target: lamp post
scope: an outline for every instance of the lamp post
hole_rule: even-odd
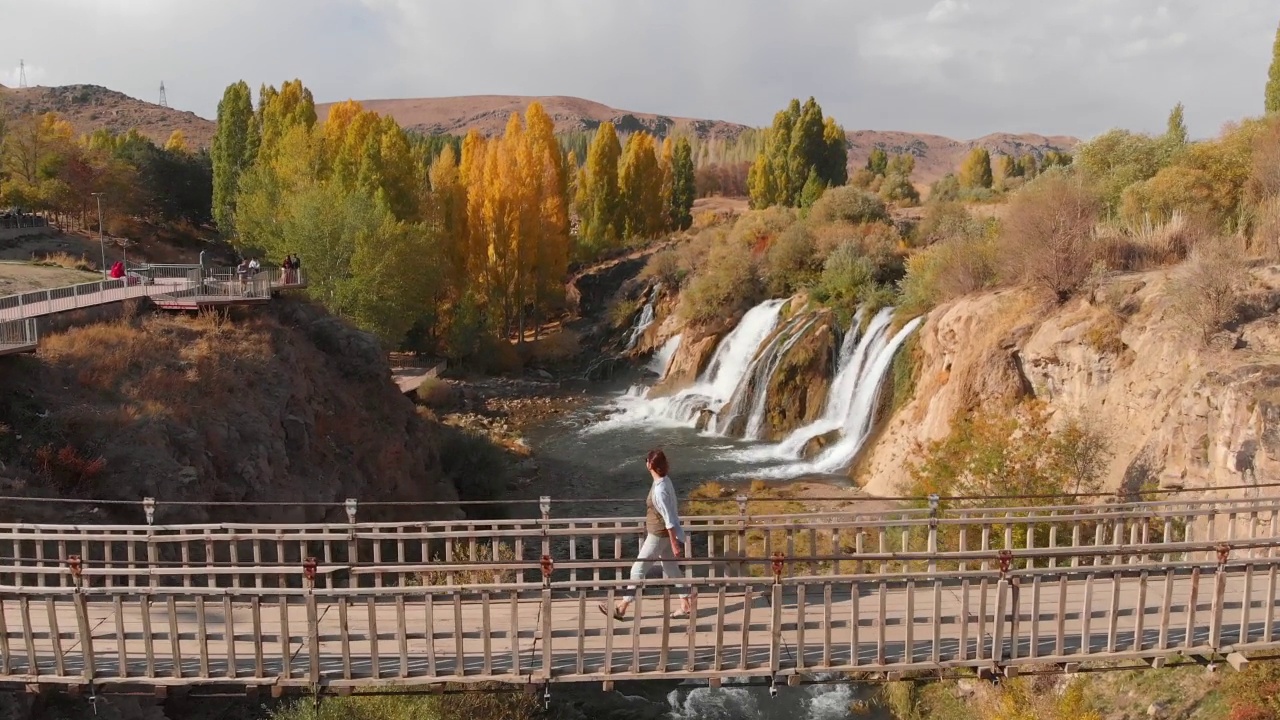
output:
[[[97,202],[99,225],[99,234],[101,258],[101,267],[104,279],[107,277],[107,269],[105,257],[105,244],[103,232],[103,226],[101,202],[101,193],[95,192],[90,194],[96,198]]]

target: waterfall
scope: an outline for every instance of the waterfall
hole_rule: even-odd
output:
[[[646,369],[656,374],[660,378],[664,377],[679,346],[682,339],[682,334],[677,334],[666,341],[662,347],[654,354],[646,365]]]
[[[641,312],[631,330],[625,351],[629,351],[634,348],[645,331],[655,321],[655,307],[659,294],[660,286],[655,285],[650,291],[648,298]]]
[[[875,357],[885,347],[887,330],[892,318],[893,308],[884,308],[871,318],[865,332],[859,332],[865,313],[860,309],[842,343],[836,373],[827,395],[822,415],[810,424],[796,429],[779,443],[745,450],[739,453],[741,459],[751,461],[776,460],[798,460],[810,440],[843,427],[858,390],[863,384],[863,370],[869,357]]]
[[[692,386],[669,397],[647,398],[647,392],[642,395],[629,394],[619,398],[616,404],[618,412],[608,419],[590,427],[593,432],[619,427],[656,422],[669,425],[695,425],[703,409],[717,412],[728,403],[749,369],[761,345],[774,331],[785,299],[765,301],[749,310],[735,328],[719,343],[709,364]]]
[[[738,453],[736,458],[742,461],[789,460],[787,465],[751,473],[755,476],[786,478],[806,474],[827,474],[839,472],[852,462],[870,434],[882,386],[897,351],[924,318],[915,318],[889,339],[887,331],[892,317],[893,308],[886,308],[873,317],[866,330],[854,345],[850,337],[856,337],[857,321],[842,347],[841,362],[821,417],[813,423],[796,431],[776,445],[749,449]],[[837,430],[841,431],[840,439],[809,462],[797,462],[809,440]]]
[[[730,433],[733,422],[745,414],[747,420],[741,437],[750,440],[758,440],[762,437],[769,385],[780,364],[792,347],[810,330],[817,320],[817,315],[808,314],[794,317],[774,335],[766,347],[757,353],[730,401],[717,416],[716,431],[722,434]],[[747,400],[751,406],[746,407]]]

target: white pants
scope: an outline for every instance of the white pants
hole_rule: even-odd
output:
[[[679,565],[675,562],[668,536],[649,534],[641,546],[638,556],[638,560],[633,564],[630,576],[632,581],[642,581],[655,563],[655,559],[660,560],[663,576],[668,579],[681,577]],[[634,586],[631,593],[624,600],[629,603],[635,602]],[[682,599],[688,597],[687,593],[679,595]]]

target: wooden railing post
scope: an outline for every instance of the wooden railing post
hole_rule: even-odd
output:
[[[551,681],[552,673],[553,650],[552,643],[552,595],[550,585],[554,567],[554,563],[548,551],[542,557],[540,562],[543,580],[541,610],[540,614],[543,651],[542,656],[542,676],[545,682]],[[634,621],[638,627],[640,623],[640,617],[637,604],[636,617]],[[549,502],[544,502],[544,508],[549,508]],[[458,657],[458,662],[462,664],[462,658]],[[547,513],[544,509],[544,518]],[[544,541],[544,547],[548,547]]]
[[[81,558],[74,555],[67,559],[74,583],[74,603],[76,611],[79,639],[83,663],[83,678],[91,687],[96,675],[95,671],[94,654],[92,634],[87,611],[87,599],[84,593]],[[54,638],[55,644],[60,643],[60,639]]]
[[[316,559],[312,557],[307,557],[304,562],[304,575],[306,591],[306,604],[310,666],[310,682],[313,689],[318,688],[320,680],[319,631],[318,624],[319,620],[315,595],[314,594],[316,569]],[[376,643],[376,638],[371,638],[371,642]],[[378,668],[374,668],[375,674]]]
[[[1010,549],[1002,549],[998,555],[1000,574],[996,589],[996,600],[992,643],[990,657],[993,667],[998,667],[1004,659],[1003,645],[1006,619],[1006,593],[1008,585],[1008,573],[1012,557]]]
[[[772,675],[776,676],[780,669],[780,661],[782,626],[782,577],[784,569],[784,555],[780,552],[775,552],[772,558],[772,566],[774,581],[771,590],[771,608],[772,612],[770,650],[770,670]]]
[[[1221,643],[1222,625],[1226,575],[1226,564],[1229,557],[1230,547],[1224,544],[1219,544],[1216,548],[1217,565],[1214,580],[1214,591],[1212,612],[1210,622],[1209,645],[1212,650],[1217,651]],[[1243,601],[1248,602],[1249,598],[1247,596]]]

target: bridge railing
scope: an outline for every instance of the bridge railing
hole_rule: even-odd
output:
[[[38,339],[38,330],[34,319],[19,319],[21,320],[0,321],[0,350],[35,346]]]
[[[70,558],[77,557],[90,586],[299,588],[306,559],[315,558],[318,582],[326,588],[452,584],[500,576],[512,582],[542,582],[543,558],[550,561],[552,581],[626,579],[644,533],[644,518],[551,518],[459,522],[375,523],[361,522],[271,526],[244,524],[81,526],[0,524],[0,586],[68,586]],[[1245,500],[1166,502],[992,510],[913,509],[877,512],[697,516],[686,519],[682,569],[687,578],[768,576],[775,556],[787,558],[782,568],[785,576],[836,576],[873,570],[880,573],[989,571],[1004,550],[1016,568],[1026,569],[1130,564],[1211,561],[1217,543],[1276,541],[1280,536],[1280,497]],[[1254,558],[1259,547],[1241,547]]]

